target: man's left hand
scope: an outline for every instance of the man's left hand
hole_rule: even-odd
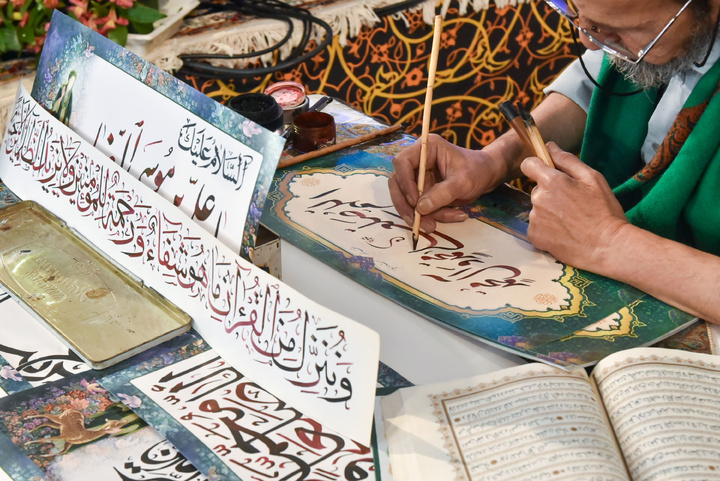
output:
[[[529,216],[528,239],[537,248],[548,252],[561,262],[583,269],[602,274],[604,263],[612,252],[613,241],[624,226],[629,225],[627,218],[604,177],[597,171],[589,167],[573,155],[562,150],[552,142],[547,145],[556,168],[549,167],[536,157],[530,157],[524,160],[521,166],[522,172],[537,184],[531,193],[532,209]]]

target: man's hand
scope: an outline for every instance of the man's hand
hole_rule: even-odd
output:
[[[521,166],[522,172],[537,183],[531,194],[532,208],[529,218],[528,238],[535,247],[548,252],[560,261],[579,268],[601,273],[607,256],[613,255],[612,248],[613,242],[623,227],[629,224],[622,208],[614,196],[604,177],[600,173],[589,167],[572,154],[563,151],[551,142],[548,146],[557,169],[548,168],[539,158],[533,157],[524,160]]]
[[[427,233],[435,230],[437,222],[457,222],[465,220],[467,216],[464,212],[450,207],[464,205],[496,187],[504,178],[505,172],[493,162],[492,158],[482,151],[469,150],[453,145],[437,135],[431,134],[428,139],[425,182],[423,196],[418,201],[417,171],[420,156],[421,144],[419,140],[393,158],[394,173],[388,181],[391,198],[398,212],[408,225],[412,225],[415,206],[422,217],[421,228]]]

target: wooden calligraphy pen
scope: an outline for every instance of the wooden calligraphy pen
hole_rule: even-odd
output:
[[[418,201],[423,194],[426,171],[427,153],[427,144],[429,135],[429,131],[433,93],[441,33],[442,19],[440,15],[436,15],[434,21],[434,28],[431,55],[429,65],[428,80],[423,113],[421,139],[421,147],[418,171]],[[414,214],[414,219],[412,231],[412,242],[413,250],[416,250],[419,238],[419,231],[421,216],[416,207]]]
[[[392,126],[382,129],[357,137],[348,139],[344,141],[313,151],[293,157],[289,157],[279,162],[277,168],[283,168],[308,160],[315,158],[377,138],[382,136],[391,134],[404,128],[402,124],[397,124]]]
[[[530,150],[550,167],[554,168],[554,163],[541,136],[538,128],[532,116],[523,105],[518,103],[517,109],[510,100],[501,104],[499,109],[508,122]]]

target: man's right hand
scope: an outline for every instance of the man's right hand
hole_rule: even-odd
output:
[[[459,147],[432,133],[428,139],[424,192],[418,202],[417,170],[420,158],[421,144],[420,139],[393,158],[394,173],[388,180],[389,191],[396,209],[407,224],[412,225],[415,207],[422,216],[421,227],[424,232],[431,232],[435,230],[437,222],[460,222],[468,217],[463,211],[453,208],[470,203],[483,194],[492,190],[505,180],[506,168],[493,161],[492,157],[484,152]]]

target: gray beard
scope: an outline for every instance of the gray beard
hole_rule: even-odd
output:
[[[624,75],[626,79],[634,83],[639,87],[645,89],[659,87],[668,83],[673,76],[680,72],[692,68],[694,64],[703,60],[711,43],[715,41],[712,35],[712,27],[695,35],[690,43],[690,47],[686,54],[661,65],[650,64],[643,61],[633,64],[614,56],[610,57],[612,63],[618,71]]]

